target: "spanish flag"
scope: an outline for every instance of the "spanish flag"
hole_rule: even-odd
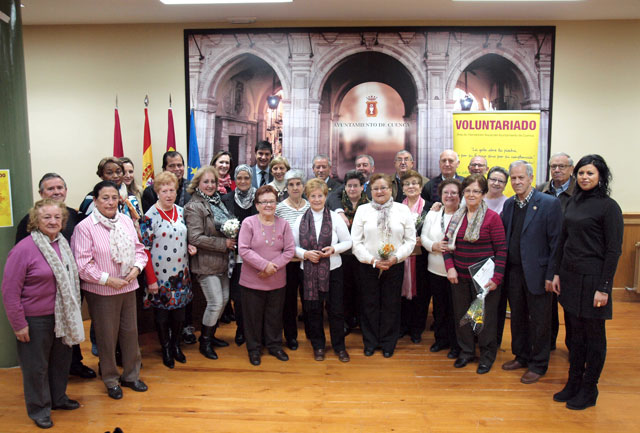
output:
[[[145,187],[149,185],[153,182],[154,176],[154,172],[152,150],[149,121],[148,114],[148,110],[145,106],[144,112],[145,116],[143,147],[143,159],[142,182]]]

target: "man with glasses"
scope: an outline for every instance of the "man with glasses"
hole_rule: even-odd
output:
[[[312,163],[312,169],[314,174],[316,178],[320,178],[327,184],[329,193],[335,190],[343,184],[340,181],[331,177],[331,162],[328,156],[324,154],[318,154],[313,158]]]
[[[564,213],[568,202],[575,192],[576,186],[576,180],[573,174],[574,164],[572,158],[567,154],[563,152],[559,152],[552,155],[549,160],[549,168],[551,180],[541,185],[536,188],[541,192],[555,196],[560,200],[563,212]],[[559,326],[559,319],[557,295],[553,293],[552,310],[551,350],[555,350]],[[571,331],[569,323],[565,320],[565,344],[569,349]],[[562,226],[562,219],[557,223]]]
[[[460,163],[457,153],[454,151],[449,149],[442,152],[439,157],[439,162],[440,174],[427,182],[423,187],[421,194],[422,198],[426,201],[425,206],[429,209],[433,203],[441,201],[441,199],[438,193],[438,186],[444,179],[455,178],[461,182],[464,178],[456,174],[456,171]]]
[[[405,197],[402,186],[401,177],[414,167],[414,160],[410,152],[406,150],[402,150],[397,152],[394,161],[394,165],[396,172],[392,184],[392,196],[396,202],[402,203]],[[430,179],[423,177],[423,185],[427,183]]]
[[[488,167],[487,161],[485,157],[476,155],[472,158],[468,166],[469,174],[480,174],[486,176],[487,171]]]

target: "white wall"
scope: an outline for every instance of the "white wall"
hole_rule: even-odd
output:
[[[160,159],[166,144],[168,94],[172,93],[178,150],[186,154],[185,83],[184,77],[183,30],[188,25],[128,25],[124,26],[29,26],[24,28],[24,39],[34,188],[44,171],[57,171],[67,179],[69,186],[68,205],[77,206],[96,181],[95,170],[99,158],[112,154],[114,99],[118,93],[125,154],[133,159],[140,170],[141,160],[144,95],[149,93],[151,130],[156,170],[160,170]],[[625,212],[640,212],[640,206],[634,174],[640,160],[640,141],[634,127],[640,124],[637,103],[640,99],[637,72],[640,68],[640,21],[610,21],[535,23],[535,25],[557,25],[552,124],[552,152],[565,151],[577,159],[586,153],[601,153],[610,165],[614,174],[613,195]],[[387,25],[403,23],[379,23]]]

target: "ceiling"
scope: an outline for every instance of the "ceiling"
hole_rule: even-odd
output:
[[[354,21],[394,22],[405,21],[421,22],[448,21],[494,21],[515,20],[519,21],[604,20],[640,19],[640,0],[587,0],[575,2],[491,2],[462,3],[446,0],[295,0],[291,3],[224,5],[165,5],[158,0],[21,0],[25,6],[22,10],[23,24],[30,25],[156,23],[226,23],[229,17],[256,17],[258,27],[261,22],[327,21],[336,24],[348,25]]]

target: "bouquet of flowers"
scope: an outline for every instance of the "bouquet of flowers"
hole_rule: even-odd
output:
[[[236,239],[238,235],[240,228],[240,223],[238,219],[232,218],[225,221],[220,230],[226,237],[232,239]]]
[[[424,222],[425,216],[425,214],[422,214],[418,215],[415,221],[415,225],[416,233],[418,233],[422,227]]]
[[[391,244],[387,243],[384,243],[378,250],[378,255],[380,259],[385,260],[389,259],[389,257],[391,257],[395,251],[395,247]],[[379,279],[382,274],[383,270],[381,269],[379,273]]]
[[[472,302],[467,311],[460,321],[460,326],[463,326],[470,322],[474,333],[477,335],[482,331],[484,324],[485,302],[485,298],[489,291],[486,287],[478,293],[476,299]]]

